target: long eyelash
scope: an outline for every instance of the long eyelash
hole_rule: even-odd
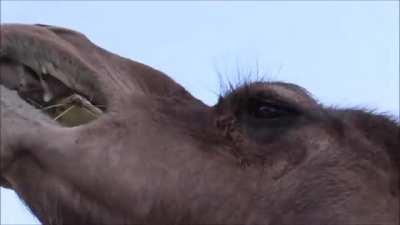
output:
[[[236,78],[234,81],[227,78],[224,79],[223,75],[219,73],[217,74],[218,76],[220,89],[220,93],[219,97],[224,98],[232,94],[237,90],[240,89],[248,89],[255,84],[260,83],[270,83],[274,81],[270,79],[269,79],[264,76],[259,74],[258,69],[257,70],[254,74],[251,70],[248,74],[242,75],[239,71]]]

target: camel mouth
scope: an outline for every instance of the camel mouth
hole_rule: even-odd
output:
[[[77,49],[50,30],[41,26],[31,26],[16,24],[1,24],[1,38],[0,61],[1,77],[0,84],[11,90],[17,91],[19,97],[51,117],[63,126],[76,126],[87,123],[99,117],[106,109],[107,102],[105,93],[103,92],[102,83],[99,79],[92,65],[84,60]]]
[[[18,96],[26,102],[47,115],[62,126],[71,127],[77,126],[88,123],[96,119],[103,114],[105,109],[104,105],[97,104],[94,98],[89,98],[84,94],[69,87],[50,73],[46,67],[42,67],[37,74],[38,69],[6,57],[0,57],[0,66],[1,74],[0,85],[17,92]]]

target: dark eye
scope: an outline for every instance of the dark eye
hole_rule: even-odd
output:
[[[296,111],[289,107],[282,104],[275,103],[264,100],[256,99],[251,99],[249,102],[248,107],[248,111],[250,115],[256,118],[265,119],[271,119],[290,115],[296,113],[294,112]]]

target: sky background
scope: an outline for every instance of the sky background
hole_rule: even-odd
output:
[[[67,27],[84,33],[96,44],[110,51],[154,67],[166,73],[191,92],[194,96],[211,105],[217,101],[220,84],[217,72],[234,82],[239,71],[243,74],[259,69],[266,79],[286,81],[298,84],[309,90],[318,100],[326,105],[342,107],[364,107],[392,114],[399,118],[399,1],[341,2],[325,1],[295,2],[291,1],[283,2],[142,2],[94,2],[72,1],[68,2],[32,1],[1,1],[1,23],[9,23],[48,24]],[[1,189],[1,224],[34,224],[38,223],[12,191]]]

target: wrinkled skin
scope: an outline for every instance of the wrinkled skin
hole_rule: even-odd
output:
[[[2,75],[1,118],[1,185],[15,190],[43,224],[269,224],[399,224],[399,124],[385,117],[358,110],[325,108],[308,95],[306,91],[296,85],[278,82],[256,82],[243,85],[225,94],[215,106],[209,107],[193,97],[184,89],[164,74],[145,65],[117,56],[96,46],[80,33],[62,28],[39,25],[14,25],[1,26],[1,63]],[[61,126],[22,99],[23,94],[42,96],[42,92],[23,92],[17,75],[22,64],[33,74],[45,73],[104,108],[105,113],[90,123],[70,128]],[[49,81],[54,95],[63,95],[67,90]],[[25,78],[35,86],[37,80]]]

